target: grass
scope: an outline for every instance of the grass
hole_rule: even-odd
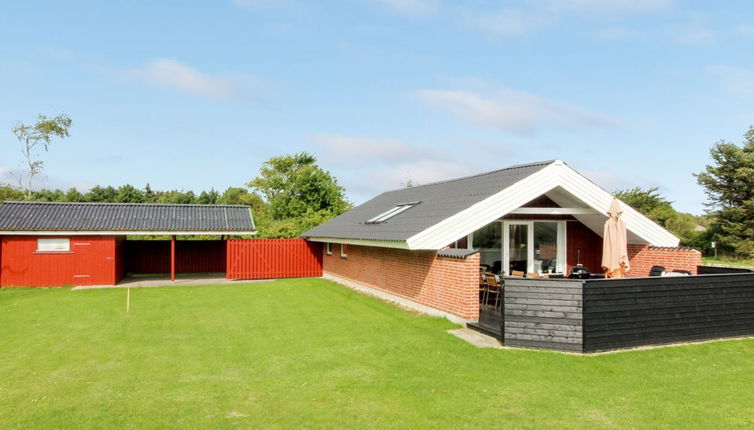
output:
[[[750,259],[738,259],[719,257],[721,258],[709,257],[703,257],[702,260],[704,265],[719,265],[735,267],[741,267],[754,268],[754,260]]]
[[[754,410],[751,393],[754,376],[754,339],[743,339],[595,356],[580,356],[541,351],[477,349],[445,332],[456,326],[444,320],[416,315],[320,279],[297,279],[263,283],[214,286],[131,289],[132,312],[125,314],[125,290],[0,289],[0,428],[367,428],[753,428]]]

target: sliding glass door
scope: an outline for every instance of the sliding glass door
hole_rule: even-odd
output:
[[[503,221],[503,247],[505,251],[503,255],[503,266],[508,274],[518,272],[544,274],[549,273],[563,273],[565,269],[565,221]]]
[[[470,237],[468,243],[469,247],[480,251],[480,263],[486,271],[508,275],[514,272],[545,274],[550,273],[565,273],[566,235],[566,221],[505,220],[494,222],[474,232]]]

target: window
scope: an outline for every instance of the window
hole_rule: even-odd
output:
[[[546,274],[551,273],[564,273],[566,268],[566,221],[537,221],[512,220],[503,222],[503,238],[504,244],[503,267],[507,267],[511,271],[515,270],[530,273]]]
[[[37,252],[70,252],[70,240],[66,238],[64,239],[59,238],[37,239]]]
[[[349,246],[345,244],[341,244],[340,247],[340,256],[343,258],[347,258],[347,250],[348,252],[347,246]]]
[[[366,221],[367,224],[375,224],[384,222],[393,217],[403,212],[420,203],[421,202],[411,202],[407,203],[402,203],[385,212],[382,213]]]
[[[332,243],[328,242],[327,242],[325,246],[326,246],[326,254],[328,255],[332,255]]]

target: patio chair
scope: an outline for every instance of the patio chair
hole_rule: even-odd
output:
[[[499,301],[499,297],[502,289],[502,285],[499,277],[493,274],[486,274],[486,280],[487,290],[484,301],[485,305],[488,305],[489,299],[489,294],[495,294],[494,308],[496,309],[498,305]]]
[[[484,272],[480,272],[479,289],[479,298],[482,303],[486,295],[488,288],[486,277]]]
[[[513,270],[511,272],[511,276],[518,277],[522,277],[524,276],[524,272],[523,271]]]
[[[664,266],[652,266],[650,270],[649,276],[664,276],[666,269]]]

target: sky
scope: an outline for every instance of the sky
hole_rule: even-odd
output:
[[[95,185],[150,184],[154,189],[219,190],[246,184],[269,157],[308,150],[344,186],[351,201],[358,203],[410,181],[420,184],[493,170],[523,163],[559,158],[607,190],[657,186],[680,210],[701,214],[706,197],[693,176],[710,162],[709,148],[721,139],[738,143],[754,119],[754,2],[742,0],[720,2],[672,0],[321,0],[259,0],[84,2],[30,1],[0,3],[0,182],[13,182],[22,158],[11,129],[18,122],[33,123],[38,114],[67,114],[74,120],[70,138],[57,142],[42,156],[47,166],[35,186],[86,189]]]

